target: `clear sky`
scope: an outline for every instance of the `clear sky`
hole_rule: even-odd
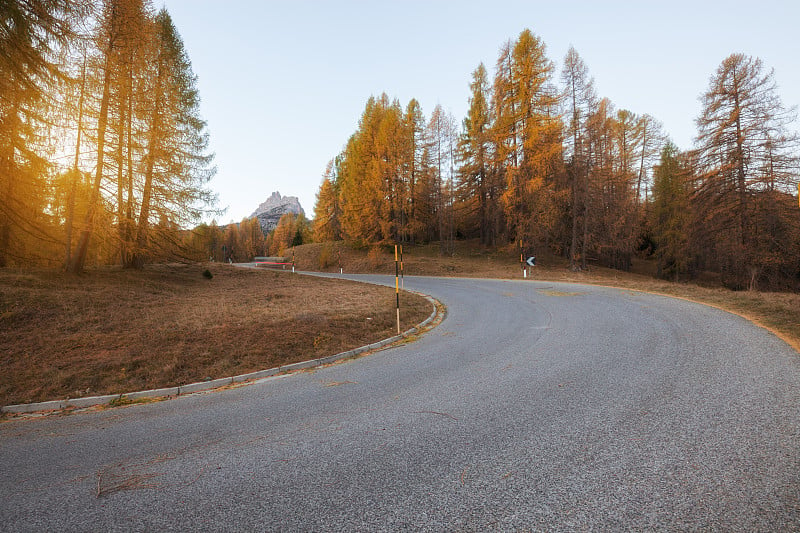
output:
[[[420,101],[427,119],[438,103],[461,123],[467,112],[471,72],[483,61],[492,77],[500,46],[528,27],[543,40],[558,72],[570,43],[586,61],[599,96],[609,98],[617,108],[654,116],[681,149],[692,148],[700,96],[723,59],[735,51],[761,58],[767,68],[773,68],[783,102],[788,107],[800,105],[800,3],[795,0],[659,1],[465,1],[155,0],[156,7],[166,6],[183,39],[196,73],[202,102],[201,113],[208,122],[218,173],[209,186],[219,194],[219,205],[229,209],[217,222],[241,221],[275,190],[286,196],[297,196],[310,219],[326,163],[340,152],[356,128],[368,97],[385,92],[405,106],[412,97]]]

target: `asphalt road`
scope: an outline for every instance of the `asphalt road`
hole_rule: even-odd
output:
[[[0,424],[0,531],[127,531],[131,530],[300,531],[462,531],[699,530],[800,531],[800,355],[776,337],[736,316],[685,301],[604,288],[538,282],[405,278],[405,287],[431,294],[449,307],[444,323],[417,340],[348,362],[230,390],[186,396],[175,400],[97,412]]]

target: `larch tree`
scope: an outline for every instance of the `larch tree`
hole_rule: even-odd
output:
[[[380,182],[384,197],[381,203],[381,216],[379,220],[383,243],[400,242],[401,229],[406,223],[405,203],[408,193],[402,170],[405,158],[404,151],[405,126],[402,111],[399,101],[395,100],[385,107],[385,111],[378,126],[375,148],[377,156],[372,162],[373,171]]]
[[[64,176],[67,178],[60,188],[64,191],[64,229],[65,255],[63,267],[68,270],[71,264],[72,244],[72,236],[75,218],[75,212],[78,188],[81,183],[83,175],[80,169],[81,151],[81,143],[83,135],[85,103],[87,90],[87,51],[85,45],[83,49],[80,74],[76,81],[78,93],[76,113],[77,117],[74,156],[71,170]]]
[[[48,184],[46,179],[49,163],[45,157],[46,143],[44,132],[48,129],[47,109],[55,104],[49,95],[56,85],[64,81],[62,54],[76,39],[75,25],[88,11],[89,5],[84,2],[65,0],[29,0],[24,2],[8,1],[0,3],[0,112],[0,266],[25,261],[29,255],[24,249],[24,241],[57,241],[48,230],[43,214],[47,199]]]
[[[423,233],[425,226],[423,211],[426,205],[424,196],[427,186],[426,180],[429,175],[428,153],[426,146],[427,141],[424,115],[420,103],[415,99],[411,99],[406,107],[404,117],[405,146],[403,150],[404,162],[403,172],[408,194],[405,202],[406,222],[401,240],[412,244],[416,243]]]
[[[285,213],[279,220],[278,224],[269,237],[269,251],[271,256],[283,256],[291,247],[299,245],[308,240],[310,241],[311,230],[309,222],[303,214]]]
[[[635,152],[630,134],[634,123],[629,112],[615,112],[613,104],[606,98],[600,100],[596,112],[588,120],[588,138],[591,164],[589,171],[589,211],[584,223],[584,246],[606,265],[623,270],[629,270],[636,242],[637,213],[635,201],[631,158],[628,154]]]
[[[453,178],[455,147],[457,133],[454,118],[438,104],[432,113],[427,126],[429,151],[431,160],[431,166],[435,177],[433,190],[437,224],[438,230],[437,234],[440,245],[440,254],[451,254],[453,250],[453,233],[454,229],[453,210]]]
[[[338,169],[341,159],[328,161],[326,170],[323,176],[323,181],[317,193],[314,211],[314,224],[313,228],[314,238],[317,242],[325,242],[341,240],[342,236],[340,223],[341,211],[339,195]]]
[[[777,93],[773,70],[766,71],[761,60],[741,54],[733,54],[724,60],[710,80],[708,89],[701,98],[702,110],[697,120],[698,131],[697,142],[700,179],[694,200],[698,208],[715,215],[708,222],[714,225],[713,232],[721,239],[706,244],[711,253],[706,254],[709,264],[730,278],[733,285],[754,287],[762,272],[776,264],[775,254],[764,246],[778,237],[770,232],[774,226],[763,224],[760,207],[766,203],[761,200],[768,191],[789,194],[795,190],[800,165],[797,153],[798,136],[789,129],[796,117],[793,111],[784,107]]]
[[[90,241],[99,211],[102,207],[101,188],[104,175],[104,171],[106,142],[114,58],[121,34],[125,32],[126,26],[120,18],[121,11],[118,0],[109,0],[103,4],[101,19],[95,34],[96,46],[100,52],[101,92],[99,114],[97,119],[96,134],[96,153],[95,172],[89,201],[81,232],[74,252],[71,256],[71,263],[68,269],[75,274],[83,271],[88,253]]]
[[[110,131],[108,164],[113,173],[109,173],[116,182],[116,227],[118,235],[120,263],[125,266],[130,266],[135,245],[133,241],[134,215],[137,199],[135,193],[135,165],[141,158],[143,112],[148,101],[148,95],[145,90],[148,71],[148,61],[153,58],[155,39],[152,8],[148,0],[126,0],[117,3],[118,16],[120,23],[120,33],[117,45],[113,52],[110,113]]]
[[[111,210],[115,215],[118,255],[123,266],[139,268],[149,259],[163,258],[166,248],[180,249],[182,240],[175,229],[197,221],[215,198],[204,186],[213,175],[212,156],[207,153],[208,139],[204,121],[200,117],[196,80],[182,42],[166,10],[153,14],[148,0],[106,0],[95,32],[98,105],[92,124],[95,159],[93,184],[82,229],[70,267],[73,272],[81,272],[85,265],[90,240],[97,227],[100,210]]]
[[[216,198],[205,186],[217,170],[211,166],[213,155],[208,153],[209,140],[205,122],[199,115],[200,100],[193,71],[182,41],[166,9],[161,9],[155,17],[155,56],[150,64],[151,70],[149,91],[151,106],[146,112],[146,128],[148,135],[143,157],[144,172],[140,206],[136,225],[134,251],[128,266],[140,268],[147,259],[148,240],[152,232],[152,220],[165,218],[179,226],[194,222],[204,214],[204,208],[214,203]]]
[[[407,197],[406,185],[403,179],[403,162],[408,159],[403,153],[405,130],[402,110],[398,101],[391,101],[385,93],[379,98],[370,97],[360,120],[358,130],[349,140],[341,157],[341,165],[339,177],[341,206],[341,228],[345,240],[361,245],[387,244],[397,241],[402,218],[404,201]]]
[[[474,223],[466,223],[470,226],[476,226],[481,243],[485,245],[496,245],[500,229],[498,222],[500,187],[497,186],[491,166],[491,136],[492,120],[489,104],[491,97],[487,71],[481,63],[473,73],[470,88],[471,93],[468,113],[463,122],[463,132],[459,140],[458,149],[460,184],[459,193],[464,212],[463,218],[469,220],[474,219]]]
[[[238,226],[239,234],[239,240],[241,248],[241,253],[238,258],[243,261],[251,261],[254,257],[265,255],[265,238],[258,218],[254,217],[252,218],[246,218],[241,221]]]
[[[507,101],[499,106],[495,126],[501,128],[498,135],[501,140],[504,133],[508,138],[497,145],[508,150],[506,176],[506,189],[503,198],[509,229],[514,240],[520,241],[525,249],[547,240],[556,222],[555,206],[558,201],[554,178],[560,171],[563,161],[561,139],[562,125],[558,107],[560,98],[552,83],[553,63],[547,58],[545,44],[527,28],[522,32],[510,51],[503,47],[498,64],[503,66],[503,70],[498,72],[494,88],[503,88],[505,94],[495,96],[498,101],[501,97]]]
[[[585,261],[585,248],[579,253],[579,245],[581,241],[581,222],[586,220],[588,213],[589,174],[590,164],[588,146],[586,140],[587,119],[596,112],[597,100],[593,79],[589,75],[587,66],[574,48],[570,45],[561,74],[561,81],[564,87],[563,103],[565,108],[565,114],[568,119],[567,124],[565,150],[566,175],[571,197],[570,210],[570,234],[569,251],[570,269],[574,271],[586,266]]]
[[[652,116],[645,114],[639,118],[637,125],[637,134],[640,138],[639,143],[638,168],[636,176],[636,188],[635,197],[638,204],[647,201],[647,195],[648,187],[652,185],[652,181],[647,172],[648,168],[652,168],[658,160],[667,141],[664,133],[662,124]],[[644,198],[642,198],[642,190],[644,187]]]

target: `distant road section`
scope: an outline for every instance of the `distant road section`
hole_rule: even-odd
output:
[[[614,289],[554,283],[405,277],[405,287],[432,295],[448,307],[444,323],[417,340],[352,361],[234,389],[107,411],[0,424],[0,524],[7,531],[82,530],[361,531],[680,530],[787,531],[800,529],[800,355],[774,336],[735,315],[684,301]],[[347,276],[392,285],[394,277]]]

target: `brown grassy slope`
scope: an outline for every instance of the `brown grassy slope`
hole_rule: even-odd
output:
[[[245,270],[221,265],[210,266],[214,279],[202,278],[203,266],[170,265],[149,267],[142,272],[116,269],[95,270],[79,277],[52,271],[0,271],[0,405],[155,388],[244,373],[329,355],[394,335],[396,331],[394,289],[334,280],[311,278],[285,272]],[[431,304],[420,296],[402,295],[404,330],[424,320],[431,312]]]
[[[571,272],[565,259],[542,253],[537,259],[537,266],[529,270],[529,279],[595,284],[631,289],[679,297],[715,306],[740,315],[774,332],[800,352],[800,294],[747,291],[732,291],[723,287],[709,275],[702,285],[696,283],[674,283],[654,278],[655,264],[650,261],[635,260],[632,274],[592,265],[588,272]],[[518,252],[512,248],[497,250],[486,249],[474,241],[456,242],[454,256],[440,256],[438,244],[404,247],[404,272],[410,275],[425,275],[521,279],[522,275]],[[375,272],[394,274],[394,258],[392,250],[384,250],[379,253],[353,250],[340,243],[303,245],[294,251],[299,269],[320,270],[320,259],[324,254],[331,258],[330,265],[322,270],[339,271],[339,260],[345,272]]]

